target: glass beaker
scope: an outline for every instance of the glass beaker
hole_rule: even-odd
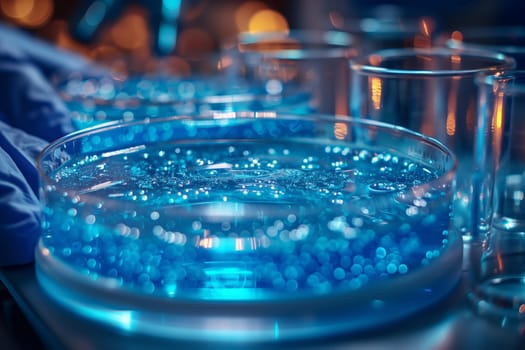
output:
[[[470,296],[477,311],[509,324],[525,322],[525,143],[525,71],[516,71],[508,70],[489,75],[481,75],[478,80],[480,91],[480,107],[478,115],[476,145],[476,184],[483,196],[478,224],[482,231],[482,243],[479,250],[472,255],[472,283]]]
[[[303,103],[289,108],[283,107],[281,111],[292,113],[314,113],[348,115],[349,81],[349,59],[355,56],[357,52],[351,35],[340,31],[319,31],[297,30],[296,31],[280,32],[241,33],[238,38],[237,49],[241,57],[240,61],[244,64],[248,80],[262,85],[268,92],[277,91],[282,91],[285,96],[304,96]]]
[[[477,193],[473,192],[472,183],[472,166],[478,98],[478,88],[474,80],[478,73],[514,67],[514,60],[502,54],[490,51],[442,48],[418,49],[407,48],[380,51],[352,60],[351,112],[353,116],[382,121],[406,127],[441,140],[455,152],[459,160],[456,184],[456,197],[454,205],[454,227],[460,232],[466,242],[477,237],[478,233],[473,221],[473,212],[477,211]]]

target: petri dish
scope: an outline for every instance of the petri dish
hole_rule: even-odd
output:
[[[176,61],[183,67],[170,68],[167,62],[159,63],[148,71],[139,71],[136,67],[138,63],[121,63],[126,68],[116,68],[108,63],[107,68],[97,67],[90,70],[57,75],[53,77],[54,88],[70,112],[75,129],[80,130],[108,122],[120,120],[130,121],[145,118],[165,117],[177,115],[193,115],[197,116],[210,115],[216,112],[229,112],[250,110],[273,111],[307,114],[314,112],[310,103],[311,93],[298,84],[289,84],[284,87],[279,81],[265,82],[257,81],[247,75],[238,62],[239,58],[232,55],[213,55],[200,59]],[[144,66],[149,66],[145,61]]]
[[[73,133],[47,146],[36,162],[42,179],[43,233],[36,249],[36,273],[40,285],[55,301],[81,316],[123,331],[161,338],[221,342],[271,342],[323,337],[364,330],[397,321],[439,301],[457,285],[461,272],[461,238],[449,228],[456,160],[452,152],[438,141],[400,127],[367,120],[318,115],[300,116],[261,112],[216,113],[213,117],[178,116],[109,123]]]

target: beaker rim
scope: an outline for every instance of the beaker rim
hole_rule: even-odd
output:
[[[499,52],[495,52],[487,50],[467,49],[458,49],[435,47],[433,48],[407,48],[382,50],[351,60],[351,67],[352,71],[360,74],[384,76],[410,76],[414,77],[447,76],[470,76],[486,71],[492,71],[508,69],[513,69],[516,65],[514,58]],[[415,60],[426,63],[428,66],[418,65],[414,65]],[[437,63],[446,65],[437,66]],[[436,61],[433,66],[431,61]]]

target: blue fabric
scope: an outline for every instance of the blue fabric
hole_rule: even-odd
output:
[[[6,265],[26,263],[33,261],[34,248],[40,233],[40,207],[38,199],[38,176],[34,163],[35,157],[47,142],[17,129],[0,122],[0,170],[0,265]]]
[[[28,263],[34,260],[34,248],[41,232],[40,223],[41,208],[38,197],[38,173],[35,166],[35,161],[38,154],[49,142],[72,131],[73,126],[65,106],[48,81],[51,74],[77,71],[87,69],[89,62],[72,53],[66,52],[16,29],[0,24],[0,266]]]

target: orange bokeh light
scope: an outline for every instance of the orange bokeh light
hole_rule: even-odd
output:
[[[249,23],[249,31],[252,32],[286,31],[290,30],[289,29],[288,23],[284,16],[277,12],[273,10],[266,9],[258,11],[250,18]]]
[[[7,17],[20,26],[33,28],[42,26],[50,20],[54,10],[54,2],[51,0],[4,0],[0,2],[0,11]]]
[[[461,41],[463,40],[463,36],[461,32],[459,31],[453,31],[451,35],[451,37],[452,39],[457,41]]]
[[[267,5],[262,2],[258,1],[249,1],[242,4],[236,9],[235,14],[235,21],[238,32],[245,32],[249,30],[250,19],[251,19],[253,15],[259,11],[268,9]]]
[[[120,20],[111,28],[110,35],[116,46],[126,50],[135,50],[147,47],[148,45],[148,35],[149,30],[144,14],[132,9],[132,10],[124,14]]]
[[[375,54],[371,54],[369,57],[369,61],[371,65],[376,66],[380,65],[382,61],[382,59],[381,55]]]

